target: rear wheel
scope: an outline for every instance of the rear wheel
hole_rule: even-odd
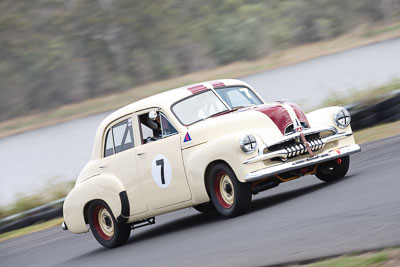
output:
[[[243,183],[239,182],[236,176],[229,166],[219,163],[213,167],[208,178],[210,193],[211,200],[216,210],[223,216],[232,217],[245,213],[250,207],[252,194],[250,184]]]
[[[99,243],[105,247],[110,248],[116,247],[124,244],[129,239],[130,231],[130,225],[124,224],[118,222],[113,215],[108,205],[104,202],[99,200],[95,200],[89,204],[88,213],[88,219],[91,231],[95,238]]]
[[[340,158],[320,164],[315,174],[320,180],[327,182],[333,181],[340,178],[344,177],[347,173],[350,164],[350,160],[349,156],[345,156],[345,157]]]

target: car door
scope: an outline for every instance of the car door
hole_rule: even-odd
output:
[[[136,149],[134,141],[132,117],[129,115],[117,120],[108,127],[106,128],[103,139],[103,157],[100,163],[101,172],[105,174],[109,174],[114,176],[122,182],[126,190],[130,206],[130,215],[136,215],[147,211],[147,206],[143,194],[137,168],[136,159]]]
[[[139,174],[142,184],[143,190],[147,203],[151,209],[157,209],[169,206],[186,201],[191,200],[191,194],[186,177],[181,151],[181,141],[179,133],[164,113],[152,110],[148,110],[138,113],[138,119],[140,135],[140,145],[136,148],[137,156],[137,163]],[[148,117],[153,114],[153,119]]]

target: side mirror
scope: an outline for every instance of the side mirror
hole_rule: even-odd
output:
[[[155,121],[158,115],[156,111],[150,111],[148,115],[149,118],[154,121],[154,119]]]

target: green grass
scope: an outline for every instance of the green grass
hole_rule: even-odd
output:
[[[73,187],[74,181],[64,182],[53,184],[51,183],[38,192],[33,194],[18,194],[15,201],[11,204],[6,206],[0,206],[0,219],[4,218],[10,215],[22,212],[59,199],[64,198]]]
[[[325,260],[318,262],[310,264],[304,265],[294,265],[292,266],[313,267],[377,267],[391,259],[394,254],[391,252],[395,251],[396,253],[400,251],[400,249],[390,250],[386,249],[381,251],[364,253],[359,255],[349,256],[343,256]]]
[[[369,128],[361,130],[355,132],[354,135],[356,142],[357,143],[361,144],[362,143],[370,142],[386,138],[397,135],[400,135],[400,121],[395,121],[397,122],[388,123],[379,125]]]
[[[382,100],[386,97],[385,94],[400,89],[400,79],[395,79],[390,82],[386,84],[361,90],[353,90],[346,94],[341,93],[339,94],[335,93],[331,93],[331,95],[318,107],[320,108],[328,106],[337,106],[337,105],[341,106],[362,101],[365,102],[365,105],[372,104],[378,101]]]
[[[40,222],[36,224],[23,228],[15,230],[0,234],[0,241],[2,241],[21,236],[27,234],[44,230],[55,226],[59,226],[61,230],[61,223],[63,222],[63,218],[57,218],[44,222]]]
[[[388,32],[393,31],[400,29],[400,23],[396,23],[382,28],[376,29],[372,29],[367,31],[364,35],[364,36],[368,38],[376,36],[380,34]]]

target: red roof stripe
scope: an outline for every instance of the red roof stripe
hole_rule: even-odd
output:
[[[191,94],[194,94],[207,90],[208,88],[202,84],[198,84],[200,85],[191,86],[193,87],[188,87],[187,89],[193,93]]]
[[[226,85],[224,83],[219,81],[214,81],[216,82],[211,83],[214,88],[223,87]]]

